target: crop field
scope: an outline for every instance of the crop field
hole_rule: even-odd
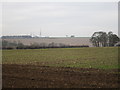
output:
[[[54,88],[102,88],[110,88],[108,87],[114,88],[118,88],[118,70],[120,65],[118,65],[118,47],[98,47],[100,48],[94,47],[90,47],[92,48],[64,48],[40,49],[12,50],[3,50],[2,53],[2,63],[3,69],[2,67],[3,88]]]
[[[2,63],[5,64],[31,64],[45,66],[49,66],[72,67],[90,68],[101,68],[106,69],[113,68],[111,69],[118,68],[118,48],[112,47],[108,48],[96,48],[92,47],[94,48],[64,48],[46,49],[38,49],[30,50],[32,49],[26,50],[3,50]]]

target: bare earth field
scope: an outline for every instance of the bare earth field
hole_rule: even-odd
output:
[[[118,76],[117,69],[105,69],[107,70],[99,69],[87,68],[83,68],[73,67],[75,68],[69,67],[51,67],[47,66],[31,65],[27,65],[9,64],[3,64],[2,67],[2,80],[3,78],[2,84],[3,88],[118,88]]]
[[[88,46],[92,47],[92,43],[89,41],[90,37],[73,37],[75,38],[67,37],[58,37],[54,38],[56,37],[44,38],[45,37],[41,38],[31,38],[27,39],[23,38],[24,39],[20,38],[22,39],[3,39],[8,41],[11,42],[15,42],[13,41],[18,42],[20,42],[24,44],[25,45],[30,45],[32,43],[36,43],[41,44],[39,43],[44,43],[48,44],[53,42],[56,43],[62,43],[66,45],[90,45]]]

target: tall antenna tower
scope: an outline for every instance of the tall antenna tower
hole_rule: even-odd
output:
[[[40,38],[41,36],[41,27],[40,29]]]

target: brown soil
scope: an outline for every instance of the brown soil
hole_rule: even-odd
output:
[[[77,68],[73,68],[57,67],[53,67],[34,65],[15,65],[5,64],[3,65],[2,66],[2,80],[3,78],[2,84],[3,88],[118,88],[118,75],[117,70],[105,70],[99,69]]]

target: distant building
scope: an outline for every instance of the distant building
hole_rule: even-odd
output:
[[[76,37],[73,35],[71,35],[71,37]]]

